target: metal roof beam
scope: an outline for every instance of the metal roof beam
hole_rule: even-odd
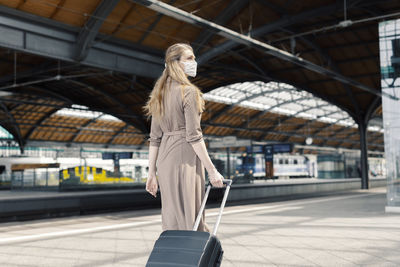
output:
[[[147,37],[157,25],[162,18],[163,16],[163,14],[158,14],[156,18],[151,24],[145,31],[141,37],[137,42],[139,44],[141,44]],[[167,3],[169,4],[173,4],[177,1],[175,0],[171,0]],[[135,5],[135,4],[132,3],[131,9],[133,9]]]
[[[320,66],[309,61],[282,50],[243,34],[238,33],[225,27],[221,26],[192,14],[156,0],[130,0],[163,14],[170,16],[181,21],[208,29],[215,32],[219,35],[240,44],[248,45],[254,48],[262,51],[267,54],[272,55],[282,60],[287,61],[319,74],[327,76],[333,79],[379,96],[384,95],[392,99],[399,100],[396,96],[378,90],[365,85],[357,81],[343,75],[337,72]]]
[[[308,121],[302,125],[301,125],[294,130],[296,131],[300,131],[306,127],[310,124],[318,120],[320,118],[317,116],[318,117],[310,120],[306,120]],[[326,116],[337,113],[337,111],[336,110],[325,114],[324,116]],[[284,141],[284,142],[288,140],[290,138],[286,138]],[[331,123],[328,125],[332,125],[335,123]],[[324,123],[326,122],[321,122]],[[285,121],[284,119],[283,121]]]
[[[343,75],[341,71],[336,63],[332,57],[326,52],[316,43],[311,40],[308,37],[302,36],[299,39],[303,41],[306,44],[311,47],[318,53],[323,57],[327,64],[331,66],[334,71],[342,75]],[[351,101],[353,106],[355,107],[356,114],[360,114],[360,109],[358,104],[349,85],[345,83],[341,83]],[[293,30],[289,32],[293,33]]]
[[[74,57],[77,61],[81,61],[86,58],[93,43],[104,21],[114,9],[117,4],[118,4],[119,0],[103,0],[96,8],[94,12],[81,30],[77,38],[75,49],[74,53],[75,53]]]
[[[310,19],[317,17],[329,15],[343,9],[343,5],[339,4],[332,4],[303,12],[293,16],[287,16],[281,19],[271,23],[269,23],[254,30],[248,33],[246,33],[254,37],[258,37],[275,31],[280,29],[280,28],[289,26],[305,20]],[[201,55],[198,59],[199,65],[208,61],[212,58],[228,50],[230,50],[238,45],[238,43],[232,40],[229,40],[213,48]]]
[[[320,108],[322,107],[332,105],[328,103],[326,103],[314,107],[310,106],[309,107],[302,110],[300,110],[294,114],[287,116],[287,115],[281,120],[279,120],[279,125],[281,125],[282,126],[284,122],[290,119],[294,118],[299,115],[299,114],[313,109]],[[311,121],[315,121],[318,120],[318,117],[311,120],[310,119],[300,118],[308,121],[305,122],[307,123],[299,124],[299,128],[303,127],[303,125],[307,124]],[[324,116],[328,116],[329,115],[337,112],[336,110],[335,112],[331,112],[324,115]],[[272,126],[267,129],[273,129],[277,126]],[[265,135],[261,137],[261,139],[265,139],[266,135]],[[288,137],[285,139],[287,140],[290,138]]]
[[[94,86],[85,82],[74,79],[66,79],[65,81],[73,83],[89,89],[95,92],[95,93],[99,93],[108,98],[112,100],[127,111],[127,113],[132,115],[137,121],[138,123],[134,125],[134,127],[139,129],[140,130],[144,133],[148,132],[146,125],[146,123],[142,120],[143,116],[136,114],[132,112],[129,106],[123,103],[114,96],[114,95],[107,92],[104,89],[97,86],[97,87]]]
[[[307,95],[306,97],[302,97],[297,99],[294,101],[292,99],[284,101],[272,106],[269,108],[263,111],[258,113],[255,115],[249,120],[241,124],[239,127],[243,127],[253,121],[264,115],[273,110],[273,109],[286,104],[304,100],[308,100],[309,98]],[[272,127],[267,128],[266,133],[262,138],[263,138],[271,131],[276,127],[274,126]],[[291,115],[286,115],[289,116]]]
[[[56,21],[3,6],[0,6],[0,31],[2,34],[0,41],[0,47],[16,50],[36,55],[72,62],[77,62],[74,53],[80,28],[67,25]],[[162,56],[162,52],[132,43],[127,41],[115,39],[103,34],[98,34],[97,37],[104,41],[95,42],[90,48],[85,59],[80,62],[81,64],[98,68],[139,75],[144,77],[157,78],[161,73],[164,68]]]
[[[229,2],[231,3],[225,8],[223,10],[216,18],[214,22],[220,25],[224,25],[228,22],[248,4],[249,0],[234,0]],[[199,52],[208,41],[213,37],[215,33],[212,31],[205,30],[200,34],[192,44],[194,47],[195,53]]]
[[[378,97],[375,97],[375,98],[372,102],[370,106],[369,106],[367,111],[365,115],[364,121],[367,126],[372,116],[372,115],[381,104],[382,106],[382,98]]]

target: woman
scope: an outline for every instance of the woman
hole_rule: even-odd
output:
[[[162,230],[192,230],[205,193],[205,176],[203,164],[207,170],[211,184],[217,187],[223,187],[222,176],[217,170],[211,161],[207,152],[200,125],[201,115],[204,109],[204,102],[201,91],[188,80],[188,76],[196,77],[197,64],[191,46],[187,44],[177,43],[167,49],[165,57],[165,68],[161,76],[157,81],[144,108],[146,115],[151,118],[150,142],[149,151],[149,173],[145,189],[156,198],[158,183],[160,187],[161,199]],[[210,231],[205,221],[205,213],[203,212],[198,231]],[[158,181],[156,177],[157,170]]]

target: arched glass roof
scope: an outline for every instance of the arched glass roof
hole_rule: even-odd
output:
[[[305,91],[299,90],[292,86],[287,84],[274,82],[265,83],[260,81],[254,82],[246,82],[233,84],[228,86],[224,86],[213,90],[203,95],[205,100],[223,103],[231,105],[237,105],[252,109],[256,109],[289,116],[298,117],[310,120],[315,120],[330,124],[336,124],[344,126],[357,128],[357,124],[347,113],[336,106],[329,103]],[[367,130],[375,131],[379,131],[383,132],[382,128],[378,126],[371,126]]]
[[[59,110],[54,114],[56,115],[69,116],[76,117],[93,119],[97,119],[113,121],[121,121],[121,120],[111,115],[96,111],[91,111],[88,107],[74,104],[70,107],[72,108],[64,108]]]
[[[0,139],[12,139],[13,137],[7,130],[0,126]]]

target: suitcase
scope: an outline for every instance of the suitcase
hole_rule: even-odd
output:
[[[213,267],[220,266],[223,256],[223,252],[220,240],[215,236],[221,219],[222,214],[230,188],[233,180],[225,179],[222,182],[227,185],[217,219],[212,233],[196,231],[198,228],[204,208],[211,188],[211,183],[209,183],[198,215],[194,225],[193,230],[169,230],[163,231],[158,239],[155,243],[153,250],[150,255],[146,267],[177,266],[190,266]]]

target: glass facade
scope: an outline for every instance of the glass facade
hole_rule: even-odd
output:
[[[386,212],[400,212],[400,111],[399,107],[400,101],[383,96],[382,101],[383,122],[384,128],[385,151],[387,174],[387,199]],[[379,23],[380,47],[381,84],[382,91],[400,98],[400,20],[393,20]]]

